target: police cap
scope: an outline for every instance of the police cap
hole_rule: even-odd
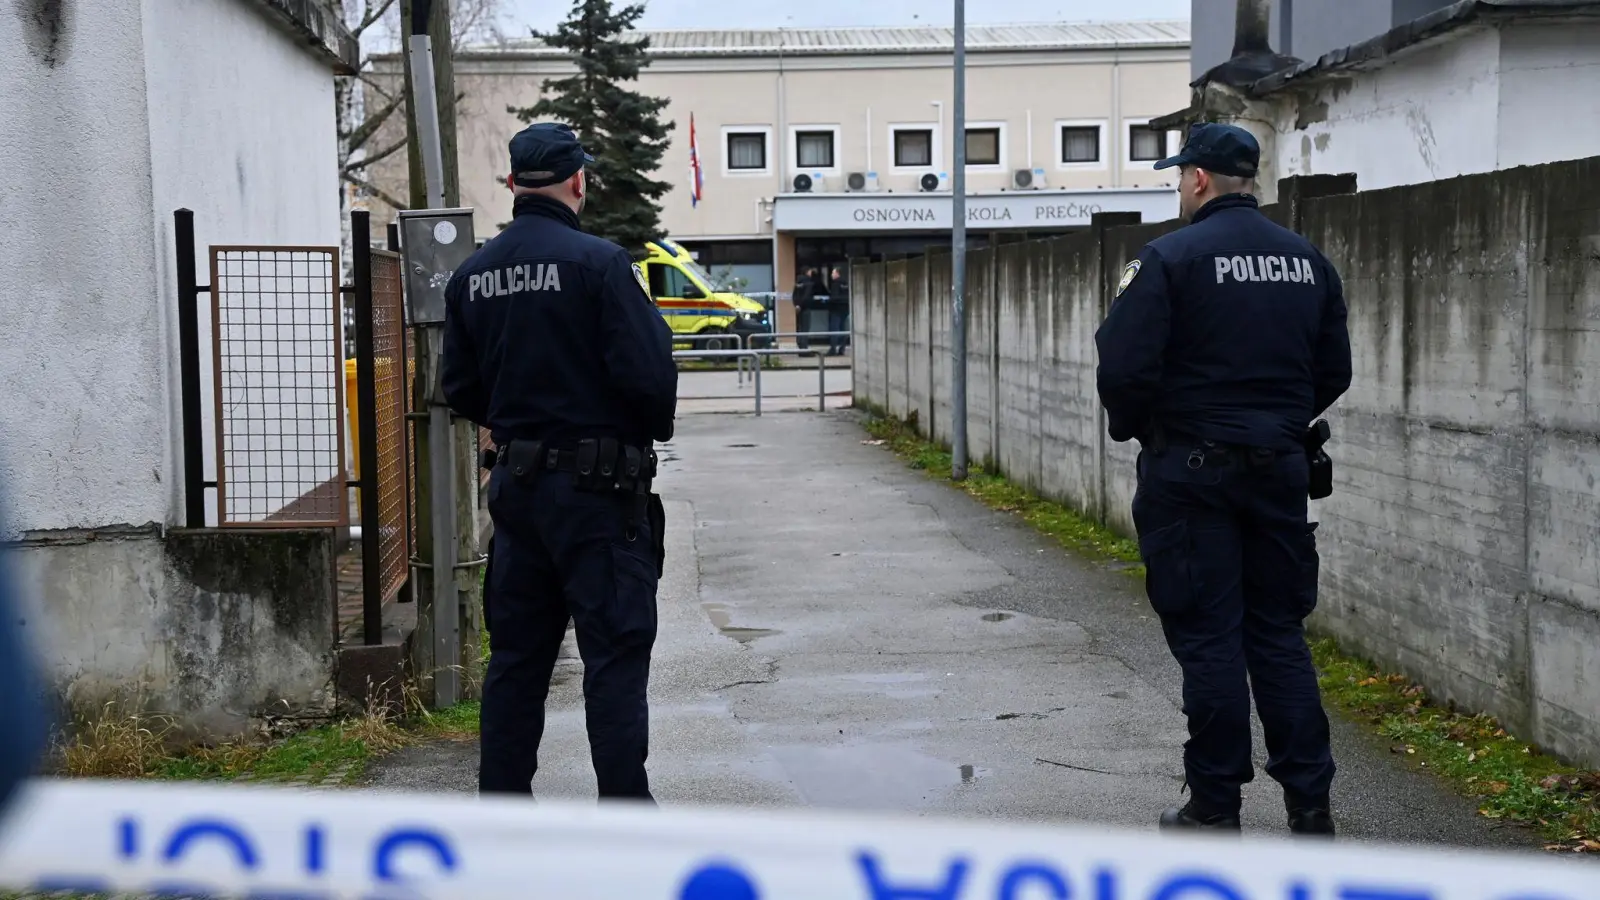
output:
[[[509,146],[512,174],[516,184],[525,187],[541,187],[557,184],[569,178],[583,168],[585,164],[594,160],[585,150],[569,125],[556,123],[535,123],[512,137]]]
[[[1258,142],[1249,132],[1236,126],[1214,123],[1198,123],[1191,126],[1186,143],[1177,155],[1156,162],[1154,169],[1162,169],[1175,166],[1190,165],[1221,175],[1254,178],[1258,171],[1260,151]]]

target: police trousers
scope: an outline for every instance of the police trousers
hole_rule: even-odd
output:
[[[1183,675],[1183,707],[1190,737],[1183,750],[1186,780],[1196,802],[1208,813],[1238,813],[1242,785],[1252,780],[1250,701],[1253,692],[1268,751],[1267,773],[1282,785],[1289,808],[1325,804],[1335,769],[1329,745],[1329,727],[1304,632],[1304,621],[1316,605],[1318,565],[1314,523],[1307,523],[1309,469],[1306,457],[1300,452],[1251,459],[1246,450],[1176,440],[1160,454],[1145,448],[1138,456],[1138,484],[1132,508],[1146,571],[1147,594]]]
[[[548,471],[520,480],[504,464],[492,470],[487,504],[495,526],[485,605],[491,653],[484,684],[480,722],[480,793],[530,794],[545,722],[544,707],[553,670],[570,616],[584,667],[583,685],[588,737],[600,797],[652,801],[645,767],[648,739],[647,678],[657,627],[656,595],[658,576],[651,522],[639,521],[631,540],[625,532],[632,494],[580,492],[571,473]]]

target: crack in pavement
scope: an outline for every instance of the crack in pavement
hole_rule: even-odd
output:
[[[1144,772],[1116,772],[1090,767],[1076,765],[1037,757],[1034,762],[1073,770],[1116,777],[1156,777],[1174,780],[1182,780],[1182,778],[1168,773]]]

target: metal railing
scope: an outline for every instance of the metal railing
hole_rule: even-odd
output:
[[[688,351],[674,351],[673,359],[705,359],[750,358],[754,365],[754,413],[758,418],[761,414],[761,373],[759,352],[746,350],[692,350]]]
[[[826,339],[838,337],[851,337],[853,333],[849,331],[825,331],[823,332],[769,332],[750,334],[745,344],[746,348],[755,349],[754,342],[760,339],[770,339],[775,341],[781,338],[789,338]]]
[[[801,356],[815,356],[817,360],[818,386],[818,411],[825,411],[826,383],[826,351],[818,349],[764,348],[765,349],[675,351],[673,359],[735,359],[742,365],[746,359],[752,363],[755,415],[761,416],[762,403],[761,360],[765,357],[790,355]]]

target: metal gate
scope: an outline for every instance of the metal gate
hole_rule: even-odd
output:
[[[339,249],[333,247],[219,246],[209,248],[210,285],[199,285],[193,212],[178,209],[174,215],[179,303],[178,311],[184,442],[185,522],[190,528],[340,528],[351,524],[349,489],[357,488],[362,547],[362,612],[364,644],[382,642],[382,606],[406,589],[414,541],[412,435],[407,423],[414,358],[408,345],[399,253],[371,248],[369,214],[352,213],[352,284],[341,286]],[[354,479],[346,446],[347,401],[343,362],[352,349],[356,365],[356,413],[353,424]],[[206,441],[214,442],[213,477],[207,478]],[[206,489],[215,489],[215,512],[207,511]],[[355,340],[345,344],[347,328]]]
[[[400,257],[396,251],[372,249],[369,214],[361,210],[352,214],[353,313],[357,370],[358,446],[363,575],[363,642],[371,645],[381,642],[383,604],[395,598],[407,583],[414,532],[411,509],[415,495],[407,414],[414,362],[407,343]]]
[[[220,527],[335,527],[347,524],[345,440],[340,389],[341,325],[337,247],[216,246],[210,249],[213,364],[213,408],[216,449],[217,522]]]

